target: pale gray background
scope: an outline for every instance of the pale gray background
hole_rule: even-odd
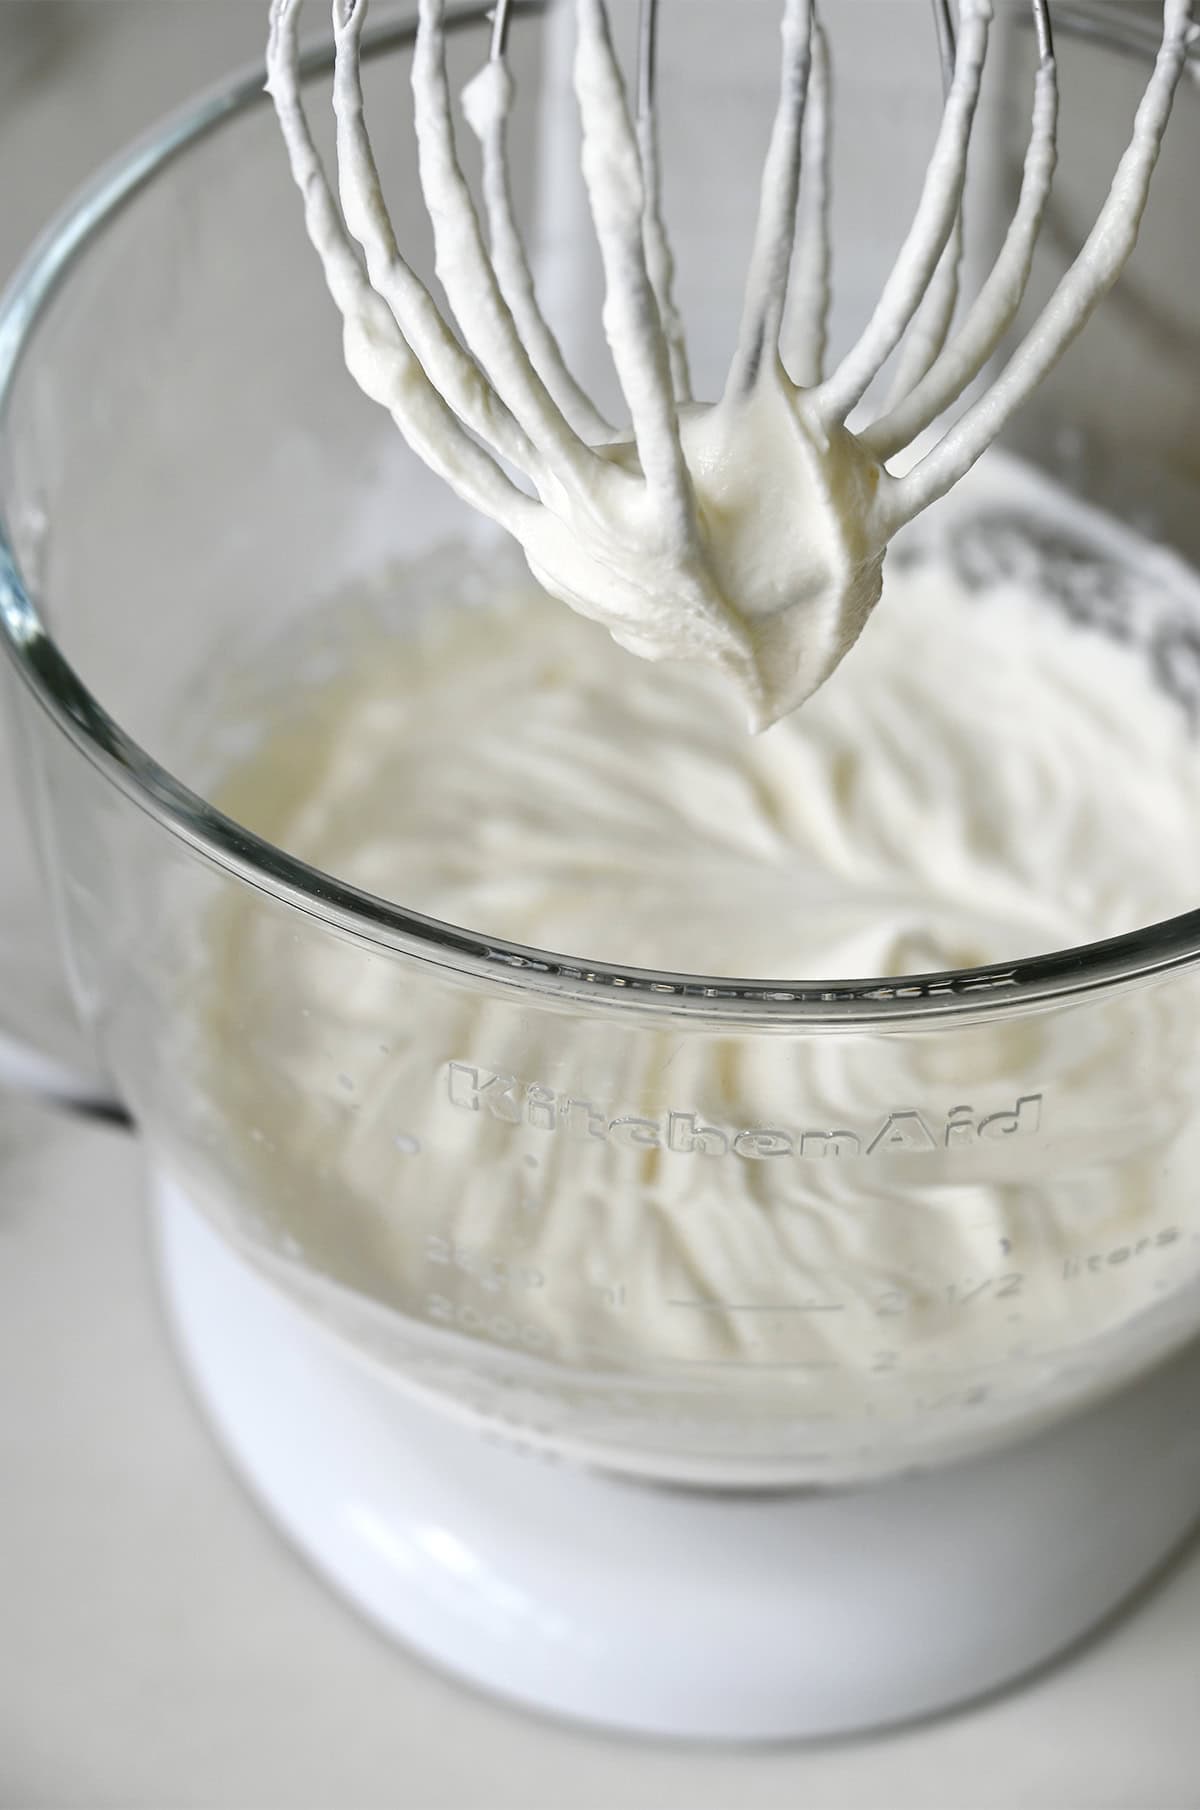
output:
[[[135,1151],[120,1133],[63,1122],[32,1106],[0,1101],[0,1807],[202,1807],[206,1810],[405,1810],[744,1809],[977,1810],[1196,1810],[1200,1805],[1200,1556],[1192,1554],[1110,1634],[1040,1681],[962,1716],[869,1742],[790,1751],[709,1754],[600,1740],[532,1721],[470,1696],[388,1647],[339,1607],[258,1518],[210,1441],[176,1373],[154,1296]],[[173,102],[260,50],[262,7],[253,0],[0,0],[0,271],[7,271],[38,225],[96,163]],[[0,766],[0,905],[36,917],[36,894]],[[0,938],[0,985],[23,964],[14,939]]]

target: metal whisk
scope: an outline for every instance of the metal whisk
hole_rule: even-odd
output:
[[[1027,288],[1055,169],[1059,98],[1049,0],[1030,0],[1038,52],[1029,140],[1015,211],[991,271],[957,324],[966,162],[988,49],[993,0],[932,0],[945,87],[942,121],[912,223],[871,318],[845,356],[829,370],[831,58],[817,0],[783,0],[780,94],[767,152],[739,332],[722,398],[695,403],[662,203],[657,100],[658,0],[642,0],[639,65],[632,102],[614,49],[606,0],[578,0],[575,86],[583,133],[583,170],[605,275],[604,321],[630,423],[614,429],[575,380],[541,307],[514,209],[506,132],[515,94],[507,59],[512,0],[495,5],[489,60],[462,98],[482,152],[482,221],[458,159],[445,59],[444,0],[421,0],[412,72],[420,181],[434,230],[438,274],[459,332],[456,336],[397,246],[364,120],[359,56],[367,0],[333,0],[339,210],[314,148],[301,100],[296,24],[301,0],[272,0],[268,72],[294,175],[305,197],[307,226],[345,324],[346,359],[360,386],[388,408],[412,447],[470,503],[514,533],[543,584],[642,655],[701,658],[725,668],[743,687],[755,727],[791,709],[828,676],[858,634],[880,593],[889,538],[971,467],[1064,351],[1131,254],[1176,87],[1194,37],[1189,0],[1163,0],[1161,44],[1111,189],[1083,250],[1001,372],[917,462],[898,475],[887,468],[961,399],[1011,329]],[[883,410],[862,423],[860,405],[892,357],[895,372]],[[769,438],[774,484],[753,482]],[[721,480],[720,533],[714,532],[713,470]],[[771,545],[772,570],[746,552]],[[779,471],[787,473],[786,512],[779,511]]]

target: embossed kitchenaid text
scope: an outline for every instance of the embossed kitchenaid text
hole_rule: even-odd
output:
[[[967,1103],[940,1114],[908,1106],[894,1109],[858,1128],[733,1127],[704,1122],[694,1111],[673,1110],[653,1118],[613,1112],[596,1102],[508,1074],[454,1061],[446,1067],[448,1103],[461,1111],[485,1115],[496,1121],[585,1142],[590,1140],[633,1151],[655,1150],[711,1158],[732,1156],[755,1162],[790,1157],[824,1161],[899,1155],[916,1155],[1036,1135],[1042,1127],[1044,1097],[1041,1093],[1022,1094],[1011,1107],[979,1113]]]

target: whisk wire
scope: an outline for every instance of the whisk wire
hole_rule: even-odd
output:
[[[949,0],[931,0],[941,64],[944,95],[948,93],[953,80],[956,58],[956,33]]]
[[[953,76],[934,150],[913,222],[886,282],[880,301],[862,335],[835,372],[814,395],[820,418],[829,423],[845,421],[896,348],[916,314],[951,234],[961,204],[967,153],[980,90],[991,22],[991,0],[963,0]]]
[[[832,72],[827,35],[814,2],[811,72],[801,155],[801,179],[794,254],[785,321],[780,338],[782,364],[795,384],[811,389],[824,378],[832,288]]]
[[[907,392],[897,383],[885,414],[861,433],[864,443],[882,462],[909,445],[964,393],[996,350],[1015,319],[1026,292],[1056,168],[1059,88],[1046,0],[1033,0],[1035,19],[1045,20],[1045,29],[1038,29],[1040,60],[1035,78],[1032,120],[1017,202],[1002,248],[957,333]]]
[[[655,111],[657,100],[659,0],[640,0],[639,21],[637,83],[637,111],[640,118]]]
[[[538,302],[533,273],[518,222],[512,193],[508,127],[515,90],[506,62],[511,11],[510,0],[498,0],[492,15],[492,30],[488,63],[462,97],[467,118],[481,145],[482,190],[491,259],[501,294],[538,375],[573,432],[593,446],[613,438],[613,429],[571,373],[557,339]]]
[[[1193,30],[1190,0],[1163,0],[1163,35],[1155,65],[1135,115],[1132,138],[1119,163],[1107,197],[1081,251],[1059,283],[1037,321],[984,395],[972,405],[913,470],[891,487],[887,519],[890,533],[953,487],[961,471],[975,462],[1037,387],[1089,319],[1098,302],[1116,280],[1134,247],[1175,92],[1189,56]]]
[[[637,138],[642,170],[643,202],[643,237],[647,267],[667,345],[673,389],[677,403],[686,403],[693,398],[684,324],[674,296],[675,264],[662,209],[662,178],[659,143],[657,95],[658,0],[641,0],[637,84]]]
[[[741,326],[725,395],[735,397],[746,394],[758,379],[769,357],[778,363],[780,338],[796,232],[804,138],[804,124],[809,92],[814,18],[813,0],[786,0],[782,24],[783,50],[779,99],[764,167],[757,222],[746,284]]]
[[[317,152],[302,106],[298,34],[300,0],[272,0],[267,58],[267,88],[274,102],[293,178],[303,198],[306,230],[320,261],[331,297],[344,322],[347,362],[364,392],[386,409],[412,448],[468,502],[519,537],[526,531],[531,504],[486,448],[480,446],[419,362],[387,303],[373,286],[357,255]]]
[[[923,378],[946,344],[959,298],[960,272],[964,239],[965,181],[950,236],[937,264],[928,289],[899,348],[889,392],[888,407],[896,405]],[[948,101],[956,64],[957,37],[949,0],[931,0],[942,71],[943,98]]]
[[[694,548],[698,543],[694,493],[683,454],[667,343],[644,246],[645,188],[636,131],[630,118],[626,90],[613,46],[605,0],[579,0],[575,84],[583,133],[582,164],[605,277],[604,327],[633,427],[638,456],[647,487],[664,509],[670,534],[678,546]]]
[[[542,477],[541,462],[547,461],[573,483],[585,485],[598,459],[593,449],[572,429],[539,376],[503,296],[457,152],[445,52],[444,0],[420,0],[418,33],[414,49],[412,81],[419,179],[433,228],[436,267],[448,303],[469,348],[536,451],[528,470],[536,484]]]
[[[384,199],[372,145],[364,123],[360,46],[367,9],[366,0],[352,6],[343,1],[334,8],[335,61],[334,103],[340,200],[347,229],[364,254],[371,286],[387,304],[401,332],[434,385],[458,416],[490,449],[521,465],[533,455],[530,442],[448,327],[429,292],[401,255]]]
[[[491,15],[492,31],[489,52],[490,61],[502,61],[507,53],[508,36],[511,19],[511,0],[495,0]]]

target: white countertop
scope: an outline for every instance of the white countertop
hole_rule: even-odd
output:
[[[1200,1810],[1200,1550],[1193,1550],[1114,1628],[1038,1681],[951,1719],[865,1742],[751,1752],[706,1752],[597,1739],[521,1716],[466,1693],[384,1643],[337,1603],[262,1520],[226,1467],[185,1392],[159,1314],[143,1216],[137,1148],[124,1133],[0,1099],[0,1807],[238,1810],[425,1810],[750,1809],[760,1806],[834,1810]],[[254,0],[0,0],[0,270],[87,170],[165,106],[258,50],[263,8]],[[0,775],[0,897],[31,898]]]

